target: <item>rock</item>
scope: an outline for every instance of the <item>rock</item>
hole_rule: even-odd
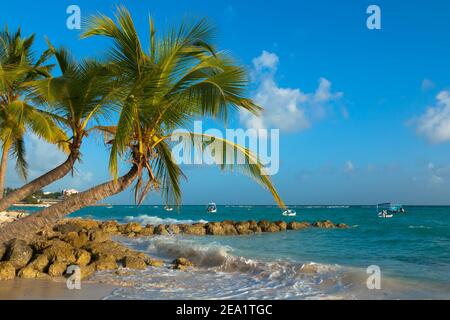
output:
[[[124,233],[132,233],[130,232],[136,233],[140,233],[143,228],[139,223],[135,222],[129,222],[126,226],[125,224]]]
[[[154,230],[154,234],[157,235],[169,235],[169,233],[166,228],[165,225],[161,225],[163,224],[156,226]]]
[[[91,255],[88,251],[80,249],[82,250],[76,250],[75,255],[76,259],[75,264],[79,266],[87,266],[91,261]]]
[[[101,256],[95,263],[95,267],[97,271],[101,271],[114,270],[118,269],[118,265],[114,257],[108,256]]]
[[[250,223],[248,222],[239,222],[235,224],[235,228],[240,235],[246,235],[254,233],[252,232],[254,231],[250,230]]]
[[[269,228],[270,224],[270,222],[266,220],[262,220],[257,223],[258,227],[260,227],[263,232],[267,232],[264,230],[267,230]]]
[[[83,230],[82,229],[79,225],[65,222],[67,223],[65,223],[56,225],[53,229],[53,230],[62,234],[67,234],[71,232],[73,232],[77,233]]]
[[[74,253],[75,249],[70,244],[60,240],[55,239],[50,241],[50,246],[43,250],[42,254],[46,256],[50,262],[62,262],[68,264],[75,263],[76,259]]]
[[[235,224],[227,223],[222,224],[222,225],[225,235],[237,235],[239,234],[234,225]]]
[[[189,225],[185,226],[183,232],[188,235],[198,235],[196,236],[204,235],[206,234],[205,225],[206,224],[198,223],[197,224]]]
[[[81,280],[84,280],[88,278],[94,274],[96,269],[96,268],[95,264],[89,264],[91,265],[83,266],[79,266],[81,274]]]
[[[71,245],[76,248],[80,248],[86,245],[89,241],[89,237],[87,233],[85,232],[81,232],[81,230],[78,234],[77,232],[72,231],[68,233],[67,233],[65,237],[63,237],[63,240]]]
[[[99,228],[95,229],[92,229],[88,231],[89,240],[95,242],[104,242],[108,240],[110,240],[110,236]]]
[[[164,266],[164,261],[156,259],[148,258],[146,259],[145,260],[145,261],[148,266],[155,267],[160,267]]]
[[[84,249],[90,252],[96,261],[102,257],[106,257],[108,256],[114,258],[115,261],[122,260],[125,256],[130,255],[131,250],[125,246],[113,241],[109,240],[101,243],[91,243],[84,247]]]
[[[345,229],[349,228],[349,226],[343,223],[340,223],[336,225],[336,227],[341,229]]]
[[[118,232],[118,223],[115,221],[106,221],[102,223],[100,227],[102,230],[103,231],[107,233],[114,234]]]
[[[68,263],[63,262],[59,262],[57,261],[50,265],[48,272],[49,275],[53,277],[59,277],[63,275],[66,272]]]
[[[336,228],[336,225],[332,222],[328,220],[324,220],[326,221],[318,221],[313,224],[314,227],[320,228],[331,229]]]
[[[16,270],[12,263],[8,262],[0,262],[0,281],[9,280],[14,279],[16,275]]]
[[[249,221],[249,230],[250,230],[255,233],[261,233],[262,231],[263,230],[259,227],[257,222],[252,220],[253,221]]]
[[[126,256],[123,260],[123,264],[125,268],[136,269],[140,270],[144,270],[147,268],[147,264],[145,260],[143,259],[131,256]]]
[[[20,269],[26,266],[31,259],[33,255],[33,249],[23,240],[14,239],[9,242],[5,255],[3,259],[10,262],[14,266],[16,270]]]
[[[42,272],[46,269],[49,264],[50,261],[49,261],[47,256],[45,255],[39,255],[34,258],[31,263],[29,263],[27,267],[30,267],[37,271]]]
[[[283,221],[278,221],[274,223],[278,226],[278,227],[280,231],[286,231],[287,229],[287,223]]]
[[[289,222],[287,226],[287,229],[290,230],[297,230],[304,229],[310,227],[310,224],[307,222]]]
[[[219,236],[225,235],[225,232],[221,223],[217,222],[213,222],[206,224],[205,229],[206,227],[206,234],[210,235],[214,235]]]
[[[144,236],[146,237],[150,236],[154,234],[154,228],[155,230],[154,226],[150,225],[148,225],[144,228],[143,228],[139,234],[140,236]]]
[[[7,250],[7,246],[3,243],[0,243],[0,261],[1,261]]]
[[[41,279],[48,278],[50,277],[46,274],[42,272],[37,270],[30,266],[26,266],[26,267],[21,269],[18,273],[18,277],[26,279]]]
[[[173,265],[173,269],[180,270],[184,270],[191,267],[194,267],[194,264],[187,259],[182,257],[179,258],[173,261],[174,267]]]
[[[258,223],[258,226],[261,228],[262,232],[279,232],[280,230],[280,229],[275,223],[264,220],[263,220]]]
[[[169,234],[171,234],[175,235],[180,233],[181,231],[180,227],[178,225],[174,224],[170,225],[169,224],[166,228],[166,230],[167,230]]]

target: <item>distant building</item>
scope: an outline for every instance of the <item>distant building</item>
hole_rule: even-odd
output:
[[[63,193],[63,198],[67,198],[71,196],[79,193],[79,191],[74,189],[65,189],[61,192]]]

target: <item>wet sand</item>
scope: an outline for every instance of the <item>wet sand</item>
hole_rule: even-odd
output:
[[[0,288],[0,300],[101,300],[110,294],[116,287],[111,285],[85,282],[81,282],[81,290],[68,290],[65,280],[46,280],[24,279],[17,278],[9,281],[2,281]]]

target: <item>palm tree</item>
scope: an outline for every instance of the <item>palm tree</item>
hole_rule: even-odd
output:
[[[66,141],[70,152],[67,159],[60,165],[11,193],[0,201],[0,211],[4,210],[19,201],[48,185],[62,178],[72,171],[76,162],[81,157],[80,150],[83,139],[94,129],[90,126],[91,122],[100,123],[104,120],[109,118],[115,109],[114,97],[118,91],[113,78],[105,65],[94,60],[85,60],[78,63],[73,59],[68,51],[64,48],[56,49],[48,42],[50,53],[55,56],[61,72],[61,77],[41,79],[33,82],[33,92],[36,103],[47,106],[54,119],[71,133],[71,138]]]
[[[62,202],[45,209],[36,214],[6,226],[0,234],[0,241],[21,236],[50,224],[70,213],[124,190],[136,180],[135,190],[136,202],[141,203],[149,191],[154,190],[161,192],[166,201],[179,204],[181,200],[180,182],[184,175],[181,169],[171,156],[171,142],[169,138],[175,129],[189,125],[195,118],[208,116],[219,121],[225,121],[229,112],[238,109],[245,109],[257,114],[261,109],[245,96],[247,77],[245,70],[235,64],[229,56],[222,52],[216,52],[211,43],[214,29],[204,20],[191,24],[183,24],[177,31],[173,30],[160,39],[156,38],[153,22],[150,19],[150,52],[144,51],[130,15],[126,9],[118,8],[117,23],[103,15],[92,18],[85,37],[102,35],[112,39],[114,46],[111,51],[110,64],[125,94],[120,101],[121,107],[119,119],[116,126],[105,126],[96,128],[104,133],[111,150],[109,167],[114,179],[73,196]],[[257,159],[248,149],[226,140],[192,133],[179,134],[195,139],[186,140],[195,147],[205,147],[212,142],[219,142],[222,147],[221,151],[216,153],[217,158],[227,159],[229,152],[241,154],[245,162],[238,164],[220,164],[221,169],[241,169],[262,185],[268,188],[280,206],[284,205],[268,177],[263,174],[261,165]],[[130,163],[130,170],[118,179],[118,157],[126,158]]]
[[[13,155],[16,160],[16,167],[18,172],[23,179],[27,180],[27,163],[25,155],[25,147],[24,138],[28,128],[31,132],[48,142],[56,144],[65,151],[67,150],[64,142],[67,138],[63,130],[58,127],[50,114],[33,106],[30,98],[31,82],[37,79],[49,77],[51,66],[44,64],[49,55],[46,51],[38,60],[34,59],[32,48],[34,36],[22,38],[20,29],[12,35],[6,27],[0,34],[0,139],[2,150],[0,166],[0,199],[3,198],[8,157]]]

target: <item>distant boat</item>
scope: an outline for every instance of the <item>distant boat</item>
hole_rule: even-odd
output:
[[[169,206],[165,206],[164,209],[165,210],[168,212],[172,212],[173,210],[173,208]]]
[[[207,212],[210,213],[217,213],[217,205],[215,203],[211,203],[209,204],[208,205]]]
[[[383,218],[393,218],[395,214],[405,214],[406,212],[402,205],[398,204],[387,203],[377,204],[377,209],[378,217]]]
[[[282,214],[283,216],[294,217],[297,215],[296,211],[291,209],[286,209]]]

